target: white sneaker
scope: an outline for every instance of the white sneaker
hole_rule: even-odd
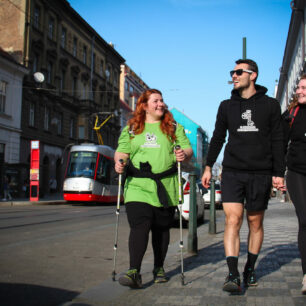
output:
[[[303,278],[302,287],[301,292],[302,290],[302,294],[306,294],[306,273]]]

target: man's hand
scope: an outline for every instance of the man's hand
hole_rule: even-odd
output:
[[[274,188],[276,188],[281,191],[286,191],[286,187],[284,183],[284,178],[282,177],[277,177],[273,176],[272,179],[272,184]]]
[[[211,175],[212,177],[211,171],[211,167],[207,166],[206,165],[201,181],[202,181],[202,185],[207,189],[208,189],[210,185]]]

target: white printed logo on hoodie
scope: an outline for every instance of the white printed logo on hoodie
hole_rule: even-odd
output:
[[[241,115],[242,119],[247,120],[247,125],[241,126],[236,130],[239,132],[258,132],[259,130],[260,129],[256,128],[255,123],[251,120],[252,114],[251,110],[247,110]]]

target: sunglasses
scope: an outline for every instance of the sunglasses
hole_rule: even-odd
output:
[[[238,76],[242,75],[243,72],[248,72],[246,73],[252,74],[253,72],[254,71],[243,69],[236,69],[238,70],[234,70],[230,71],[230,76],[233,77],[233,76],[236,72],[237,77]]]

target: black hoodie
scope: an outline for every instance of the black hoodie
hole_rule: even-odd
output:
[[[256,93],[248,99],[242,98],[237,90],[232,90],[232,94],[231,99],[221,102],[218,111],[214,132],[210,144],[207,160],[207,165],[212,167],[216,160],[220,152],[225,141],[226,134],[227,130],[229,134],[227,144],[225,148],[223,163],[223,171],[247,172],[254,173],[271,174],[274,176],[283,177],[285,169],[284,161],[283,134],[281,122],[281,111],[278,101],[266,95],[267,89],[259,85],[255,85]]]
[[[288,117],[289,113],[287,110],[283,115],[283,120],[285,139],[285,150],[287,150],[288,143],[289,141],[289,145],[287,155],[287,165],[288,169],[302,174],[306,175],[306,104],[300,104],[300,107],[292,124],[291,129],[289,124],[291,120]]]

